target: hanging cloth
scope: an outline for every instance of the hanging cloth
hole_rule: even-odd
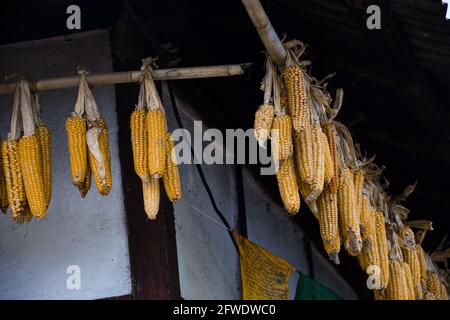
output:
[[[300,272],[299,273],[299,279],[297,284],[295,296],[294,300],[342,300],[344,299],[330,289],[319,282],[315,280]]]
[[[286,261],[274,255],[264,248],[250,241],[233,230],[234,236],[237,242],[240,256],[240,268],[242,284],[242,296],[243,300],[289,300],[288,283],[289,275],[296,269]]]

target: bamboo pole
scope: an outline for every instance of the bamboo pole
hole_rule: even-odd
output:
[[[234,76],[243,74],[250,64],[238,64],[234,65],[224,65],[200,67],[157,69],[153,70],[153,76],[155,80],[174,80],[185,79],[206,78],[215,77]],[[89,84],[94,86],[138,82],[141,76],[141,71],[128,71],[126,72],[121,72],[98,74],[91,74],[87,75],[87,80]],[[64,77],[48,79],[44,79],[30,82],[30,87],[32,91],[39,91],[59,89],[79,86],[79,76],[73,76],[71,77]],[[14,92],[16,84],[14,81],[10,83],[0,83],[0,94],[6,94]]]
[[[283,46],[266,13],[264,9],[259,0],[241,0],[260,37],[267,51],[273,60],[277,65],[282,66],[285,64],[286,55],[286,51]]]

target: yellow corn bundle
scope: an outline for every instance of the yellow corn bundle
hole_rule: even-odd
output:
[[[427,271],[426,284],[427,290],[432,293],[435,298],[437,299],[439,298],[441,294],[440,281],[436,273],[437,272]]]
[[[20,162],[20,166],[22,171],[26,195],[31,213],[34,217],[41,218],[45,215],[47,208],[47,204],[44,183],[41,151],[38,138],[35,133],[34,135],[25,136],[20,139],[18,146]]]
[[[80,184],[77,186],[79,190],[80,194],[82,198],[85,198],[89,190],[90,190],[92,178],[92,174],[89,163],[88,162],[87,171],[84,182],[81,184]]]
[[[421,279],[422,282],[425,282],[427,278],[427,269],[425,260],[424,253],[423,249],[420,244],[416,244],[416,251],[419,262]]]
[[[328,143],[332,161],[333,167],[333,172],[334,174],[332,179],[326,184],[325,188],[327,188],[333,193],[337,193],[339,185],[339,179],[338,158],[338,154],[336,140],[336,129],[333,124],[325,124],[323,128],[324,134],[326,135]]]
[[[408,300],[416,300],[414,287],[412,273],[410,266],[405,262],[404,261],[400,261],[401,265],[404,271],[407,283],[408,296]]]
[[[323,240],[323,245],[325,250],[328,255],[329,259],[336,264],[340,264],[339,256],[338,255],[340,251],[341,241],[340,237],[338,232],[336,236],[330,244],[328,242],[324,241]]]
[[[20,165],[18,146],[18,141],[14,140],[7,140],[2,143],[2,149],[3,169],[8,200],[8,203],[12,211],[12,216],[15,220],[21,218],[24,212],[27,201],[26,198],[25,189],[23,181],[22,171]]]
[[[358,169],[353,172],[353,180],[355,195],[355,199],[358,217],[361,217],[362,205],[362,192],[364,181],[364,176],[362,170]],[[361,222],[361,218],[359,218],[360,220]]]
[[[267,140],[271,131],[274,118],[274,109],[273,105],[269,104],[262,104],[258,109],[255,114],[254,125],[254,131],[255,137],[260,144],[264,144]]]
[[[313,182],[314,159],[313,154],[313,141],[312,126],[308,123],[303,130],[299,131],[294,134],[295,155],[295,159],[300,178],[304,182],[308,184],[312,184]]]
[[[145,211],[149,219],[152,220],[156,219],[157,214],[159,209],[160,195],[159,178],[151,177],[147,182],[142,182],[144,206]]]
[[[292,131],[292,123],[290,115],[277,115],[273,122],[271,135],[272,145],[272,150],[274,157],[275,161],[283,161],[287,159],[291,156],[293,152]]]
[[[312,135],[313,133],[313,144],[312,148],[313,152],[313,180],[311,186],[312,193],[309,200],[317,199],[317,198],[322,192],[324,184],[325,172],[325,163],[323,143],[321,126],[319,122],[315,122],[313,126]]]
[[[102,156],[104,171],[105,169],[105,177],[103,180],[99,171],[99,164],[97,160],[93,154],[89,150],[89,164],[96,186],[98,190],[101,195],[107,195],[111,191],[112,185],[111,165],[111,161],[109,147],[108,129],[104,120],[101,118],[94,122],[92,126],[101,129],[98,139],[99,148]]]
[[[318,214],[319,218],[320,232],[323,242],[328,244],[332,244],[334,239],[339,236],[338,218],[338,214],[337,195],[332,193],[327,192],[323,192],[317,199]]]
[[[36,127],[36,134],[38,138],[41,151],[41,159],[43,178],[45,195],[46,199],[46,203],[47,209],[50,202],[52,190],[52,166],[51,143],[51,133],[48,127],[44,125],[40,125]]]
[[[390,276],[389,283],[386,289],[386,296],[388,300],[408,300],[409,296],[408,291],[408,285],[405,272],[400,262],[398,261],[389,261],[389,272]]]
[[[309,110],[308,97],[307,92],[305,86],[305,78],[300,66],[296,65],[292,65],[285,68],[284,75],[285,84],[288,100],[289,112],[292,118],[294,130],[298,132],[304,129],[307,124],[309,120]]]
[[[441,288],[440,292],[441,292],[440,296],[441,300],[448,300],[448,294],[446,285],[442,282],[440,284],[440,290]]]
[[[412,248],[404,248],[402,250],[404,261],[410,266],[411,270],[414,290],[416,299],[418,300],[422,299],[422,295],[421,276],[420,262],[419,261],[416,250],[415,248],[411,249]]]
[[[284,206],[288,213],[292,215],[297,213],[300,208],[300,197],[296,178],[295,171],[295,166],[292,157],[290,157],[283,161],[280,168],[276,174],[279,190]]]
[[[375,212],[375,228],[376,242],[378,249],[379,258],[381,273],[381,287],[386,288],[390,280],[388,250],[388,243],[386,235],[384,216],[382,212]]]
[[[330,149],[326,135],[325,135],[322,130],[322,138],[324,157],[324,164],[325,170],[324,175],[324,186],[329,183],[334,176],[334,165]]]
[[[88,159],[87,158],[86,131],[86,121],[81,117],[76,115],[69,117],[66,121],[66,130],[67,136],[70,161],[71,173],[73,184],[77,186],[80,184],[82,184],[85,179],[87,168]]]
[[[166,137],[167,129],[165,113],[161,108],[154,108],[147,111],[146,121],[148,145],[148,168],[150,176],[159,177],[163,176],[166,165],[167,146],[166,145],[167,141]]]
[[[139,108],[134,110],[130,118],[131,137],[132,151],[133,152],[134,168],[137,175],[144,181],[148,181],[148,153],[146,121],[146,112],[144,108]]]
[[[182,195],[180,179],[177,160],[175,152],[174,142],[170,133],[167,133],[167,145],[166,168],[163,177],[163,182],[165,190],[167,196],[172,202],[176,201],[180,199]]]
[[[357,256],[361,252],[362,241],[360,231],[360,222],[357,214],[352,172],[351,174],[350,168],[344,168],[342,171],[339,184],[338,195],[338,205],[340,222],[340,226],[342,229],[342,233],[344,237],[344,246],[351,255]]]

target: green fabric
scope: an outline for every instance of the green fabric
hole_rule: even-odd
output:
[[[297,285],[295,296],[295,300],[342,300],[344,299],[327,287],[304,274],[299,271],[299,279]]]

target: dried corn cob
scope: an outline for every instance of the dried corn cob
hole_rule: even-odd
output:
[[[328,256],[331,261],[338,265],[340,264],[338,253],[340,252],[341,240],[338,232],[336,237],[335,237],[330,245],[327,241],[323,241],[324,248]]]
[[[341,226],[345,241],[344,246],[349,253],[354,256],[359,254],[361,250],[362,242],[360,231],[360,222],[357,214],[352,174],[349,168],[344,168],[341,174],[338,193],[338,204],[340,221],[342,222]]]
[[[356,204],[357,212],[360,222],[361,221],[362,201],[362,192],[364,181],[364,176],[362,172],[362,170],[358,169],[353,172],[353,180],[355,196],[355,200]]]
[[[367,245],[371,242],[374,242],[376,237],[375,230],[375,216],[369,200],[365,195],[362,195],[361,214],[361,218],[360,225],[363,243],[363,246]]]
[[[147,182],[142,182],[143,193],[144,207],[146,213],[149,219],[152,220],[156,219],[157,214],[159,209],[160,195],[159,178],[152,177],[151,176]]]
[[[24,136],[19,141],[18,147],[20,160],[20,165],[23,175],[23,179],[27,198],[31,213],[34,217],[41,218],[45,215],[47,208],[47,204],[44,183],[43,174],[42,159],[39,141],[35,133],[32,135]]]
[[[148,151],[146,121],[146,112],[144,108],[138,108],[133,111],[130,119],[131,137],[131,141],[133,154],[135,173],[144,181],[148,181]]]
[[[408,300],[416,300],[415,295],[415,293],[413,281],[411,269],[409,265],[406,262],[402,261],[400,262],[405,274],[407,284],[408,296]]]
[[[89,190],[90,190],[92,178],[92,174],[89,163],[88,162],[87,171],[84,182],[83,183],[78,185],[78,187],[80,194],[82,198],[85,198]]]
[[[316,199],[321,193],[323,189],[324,184],[325,172],[325,162],[323,146],[322,133],[321,127],[319,122],[315,122],[313,126],[312,135],[313,133],[313,144],[312,148],[313,152],[313,171],[311,188],[312,192],[308,200],[312,200]]]
[[[319,218],[320,232],[323,242],[328,244],[332,244],[335,238],[339,236],[338,219],[338,214],[337,195],[332,193],[327,192],[323,192],[317,199],[318,214]]]
[[[304,129],[308,122],[309,118],[310,107],[309,107],[307,91],[305,84],[305,77],[302,70],[300,66],[296,65],[292,65],[285,68],[284,75],[285,84],[288,100],[289,112],[292,118],[294,130],[298,132]]]
[[[317,206],[316,200],[308,200],[308,197],[311,193],[311,189],[308,184],[304,182],[300,179],[298,177],[298,169],[296,172],[297,181],[299,190],[301,195],[305,201],[309,208],[311,212],[312,212],[316,219],[319,219],[318,207]]]
[[[163,176],[166,165],[166,157],[167,153],[166,138],[167,129],[165,113],[161,108],[154,108],[147,111],[146,122],[148,142],[148,168],[150,176],[159,177]]]
[[[419,262],[421,279],[422,282],[425,282],[427,277],[427,269],[425,260],[424,253],[423,249],[420,244],[416,244],[416,251]]]
[[[0,198],[0,205],[1,211],[5,214],[6,214],[8,207],[8,195],[6,186],[6,182],[3,167],[3,163],[0,163]],[[0,140],[0,150],[2,150],[2,143]]]
[[[174,143],[171,134],[167,132],[167,147],[168,145],[167,151],[166,162],[167,162],[165,171],[163,177],[163,182],[166,194],[171,201],[176,201],[180,199],[182,195],[180,179],[177,160],[175,152]]]
[[[295,214],[299,211],[300,207],[300,198],[295,172],[295,168],[292,156],[283,161],[280,168],[276,174],[279,189],[282,200],[285,208],[289,214]]]
[[[368,238],[366,238],[371,240],[370,241],[366,241],[361,252],[359,256],[363,256],[362,257],[365,263],[362,267],[366,271],[368,271],[368,267],[375,266],[380,268],[380,274],[381,272],[381,267],[380,256],[377,244],[375,238],[375,217],[372,215],[368,220],[367,224],[368,228],[366,228],[368,233]],[[381,280],[379,285],[382,286]]]
[[[292,124],[291,117],[285,114],[283,115],[277,115],[273,122],[271,134],[272,148],[273,156],[276,161],[283,161],[287,159],[291,156],[293,152],[292,133]]]
[[[386,289],[386,292],[388,300],[408,300],[409,297],[408,292],[408,286],[406,277],[405,272],[401,265],[399,261],[389,261],[389,272],[390,276],[389,283]]]
[[[330,149],[326,135],[322,132],[322,139],[324,155],[324,164],[325,168],[324,177],[324,186],[329,183],[334,176],[334,165]]]
[[[375,226],[376,242],[378,249],[379,258],[381,273],[381,287],[386,288],[390,281],[388,250],[388,243],[386,235],[384,216],[382,212],[375,212]]]
[[[420,264],[415,247],[413,248],[405,248],[402,250],[404,261],[410,266],[411,270],[414,290],[415,294],[415,298],[418,300],[422,299],[421,273]]]
[[[254,128],[255,139],[256,138],[260,145],[264,145],[268,138],[271,131],[274,118],[274,109],[273,105],[269,104],[262,104],[255,113]]]
[[[44,125],[39,125],[36,129],[36,134],[38,138],[41,151],[41,158],[42,168],[44,187],[46,202],[46,207],[48,208],[50,202],[52,190],[52,167],[51,144],[51,133],[48,127]]]
[[[430,291],[437,300],[439,298],[441,293],[440,290],[441,290],[440,285],[440,281],[436,273],[436,272],[431,271],[427,271],[426,286],[428,291]]]
[[[313,154],[313,139],[312,126],[308,123],[303,130],[299,131],[294,134],[295,154],[295,158],[297,167],[301,180],[302,181],[308,184],[312,184],[313,182],[314,159]]]
[[[86,133],[86,121],[81,117],[77,115],[69,117],[66,121],[66,129],[68,142],[68,146],[70,159],[71,173],[73,184],[77,186],[83,183],[85,179],[87,168],[88,159],[87,156]]]
[[[328,143],[331,155],[333,165],[333,169],[334,175],[330,182],[326,184],[325,188],[327,188],[333,193],[337,193],[339,185],[339,179],[338,158],[338,154],[336,140],[336,129],[332,123],[324,124],[323,130],[327,138]]]
[[[107,195],[111,190],[112,186],[111,163],[110,153],[109,148],[108,129],[104,120],[101,118],[95,121],[94,121],[89,130],[98,130],[98,144],[99,150],[101,154],[102,164],[100,164],[95,155],[90,149],[89,152],[89,165],[92,171],[92,175],[94,179],[96,186],[98,190],[101,195]]]

